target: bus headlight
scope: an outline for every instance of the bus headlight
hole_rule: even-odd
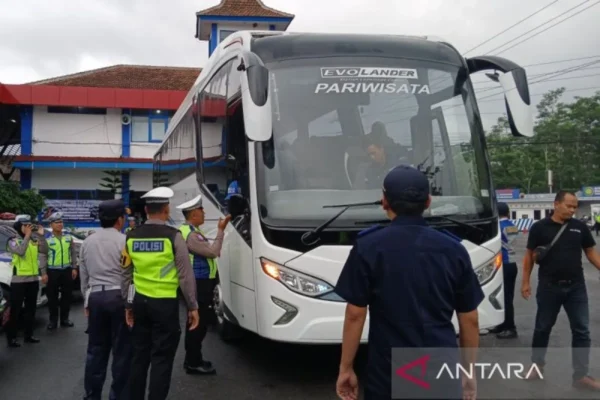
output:
[[[479,282],[481,286],[486,284],[493,279],[496,273],[502,266],[502,254],[498,253],[494,258],[474,269],[477,276]]]
[[[265,274],[274,279],[280,282],[289,289],[297,293],[307,296],[316,298],[327,294],[333,291],[333,287],[326,282],[283,266],[273,262],[264,258],[260,259],[262,268]]]

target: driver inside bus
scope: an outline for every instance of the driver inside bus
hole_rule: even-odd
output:
[[[382,180],[388,172],[395,167],[401,164],[410,164],[409,157],[409,152],[402,146],[396,143],[388,136],[385,126],[382,122],[378,121],[372,125],[370,134],[365,135],[364,146],[369,157],[369,162],[366,166],[366,170],[363,171],[364,177],[364,189],[380,189]]]

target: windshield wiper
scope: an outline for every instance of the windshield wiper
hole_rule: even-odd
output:
[[[346,211],[351,208],[365,206],[377,205],[381,205],[381,200],[372,202],[356,203],[346,204],[326,205],[322,208],[339,208],[343,207],[343,209],[335,215],[322,224],[312,230],[307,232],[302,235],[301,239],[302,243],[308,246],[313,245],[318,242],[320,238],[320,234]]]
[[[428,216],[424,217],[425,220],[438,219],[444,220],[455,224],[461,226],[465,227],[477,232],[481,233],[485,233],[485,231],[478,227],[462,221],[456,220],[452,218],[441,215],[436,216]],[[388,219],[381,219],[383,220],[364,221],[356,222],[356,224],[370,224],[368,225],[377,224],[382,224],[392,222]]]

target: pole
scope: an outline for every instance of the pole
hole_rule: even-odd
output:
[[[552,170],[549,170],[547,171],[548,175],[548,179],[549,193],[553,193],[553,179]]]

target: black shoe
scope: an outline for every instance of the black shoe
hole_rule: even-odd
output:
[[[495,336],[499,339],[514,339],[518,337],[517,331],[514,329],[510,329],[512,330],[506,330],[499,333]]]
[[[17,348],[21,347],[21,345],[18,341],[17,339],[13,339],[8,341],[8,347],[11,348]]]
[[[47,329],[51,331],[56,329],[57,327],[57,323],[55,322],[50,322],[47,327]]]
[[[40,343],[40,339],[36,338],[37,337],[29,336],[31,337],[26,337],[24,340],[25,343],[30,343],[34,344],[36,343]]]
[[[504,331],[504,329],[502,325],[499,325],[493,328],[488,329],[488,332],[492,334],[496,334],[500,333]]]
[[[189,366],[191,365],[184,364],[184,368],[186,372],[186,373],[190,374],[203,375],[209,375],[216,374],[216,370],[215,369],[210,361],[203,361],[199,366],[195,367]]]
[[[74,323],[72,321],[68,320],[63,320],[65,321],[61,321],[60,325],[62,326],[60,327],[74,327]]]

